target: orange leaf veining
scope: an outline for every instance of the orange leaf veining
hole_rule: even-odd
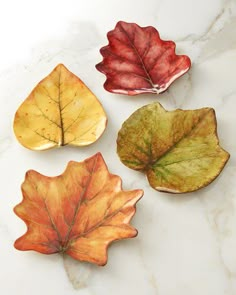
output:
[[[96,141],[102,134],[106,128],[107,118],[102,106],[96,97],[79,78],[72,73],[63,65],[59,64],[52,72],[35,87],[31,93],[18,109],[15,116],[14,123],[14,131],[17,138],[22,145],[33,150],[43,150],[65,145],[84,146],[88,145]]]
[[[136,202],[144,195],[142,190],[123,191],[121,187],[121,178],[115,175],[110,174],[100,152],[82,162],[69,162],[68,166],[63,174],[56,177],[50,177],[44,176],[35,171],[31,170],[27,172],[25,180],[22,185],[23,201],[15,207],[14,211],[27,224],[27,232],[15,242],[15,248],[19,250],[34,250],[45,254],[60,253],[64,253],[69,255],[75,259],[82,261],[86,261],[100,265],[105,265],[107,261],[107,248],[112,241],[135,237],[138,231],[129,224],[129,223],[136,211],[135,206]]]

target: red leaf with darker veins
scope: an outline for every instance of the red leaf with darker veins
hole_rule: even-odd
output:
[[[172,41],[165,41],[161,40],[158,32],[155,28],[150,26],[146,27],[141,27],[134,23],[127,23],[120,20],[117,24],[114,30],[110,31],[107,35],[109,42],[107,46],[103,47],[100,51],[103,57],[103,61],[96,65],[96,68],[108,77],[103,87],[108,91],[115,93],[134,95],[142,93],[154,93],[158,94],[166,90],[174,80],[181,76],[188,71],[191,65],[190,57],[183,55],[176,55],[175,50],[176,44]]]

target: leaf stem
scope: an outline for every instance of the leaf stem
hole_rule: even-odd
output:
[[[61,83],[62,85],[61,80],[61,70],[59,74],[59,78],[58,91],[59,89],[58,96],[58,102],[59,112],[60,120],[61,136],[61,140],[60,144],[62,147],[65,143],[64,134],[64,124],[62,114],[62,112],[63,108],[62,110],[61,99]]]

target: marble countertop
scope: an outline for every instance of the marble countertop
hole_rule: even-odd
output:
[[[155,295],[236,295],[236,157],[234,153],[236,149],[236,138],[234,128],[236,124],[236,81],[235,77],[236,65],[236,0],[134,0],[40,1],[12,0],[1,3],[0,20],[1,43],[0,52],[0,171],[1,178],[0,197],[0,293],[10,295],[40,295],[44,294],[71,295],[117,295],[122,294]],[[109,250],[108,264],[103,268],[63,258],[59,255],[44,255],[34,252],[21,252],[14,249],[13,242],[26,231],[24,223],[15,216],[12,209],[22,198],[20,189],[26,170],[34,169],[46,175],[56,175],[61,173],[69,160],[81,161],[99,151],[102,152],[110,171],[123,177],[124,189],[142,188],[145,192],[143,199],[138,203],[137,212],[132,223],[140,232],[137,238],[114,243]],[[196,192],[183,195],[164,194],[151,189],[143,175],[127,168],[120,162],[116,153],[116,137],[123,121],[138,108],[153,101],[158,101],[167,109],[193,109],[207,106],[215,108],[218,122],[218,133],[222,147],[231,154],[231,158],[220,176],[209,186]],[[19,144],[13,134],[12,125],[15,111],[36,84],[59,63],[63,63],[73,72],[80,77],[99,98],[107,112],[109,121],[106,131],[100,140],[87,148],[64,148],[42,152],[29,151]],[[190,55],[192,62],[192,69],[177,81],[162,95],[143,95],[132,97],[108,93],[102,87],[105,77],[94,68],[101,59],[99,48],[107,43],[106,34],[120,20],[137,23],[142,26],[151,25],[158,29],[163,39],[173,39],[177,44],[177,53]]]

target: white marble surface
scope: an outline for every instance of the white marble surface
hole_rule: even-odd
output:
[[[117,295],[121,294],[156,295],[236,295],[236,138],[235,134],[236,116],[236,0],[100,0],[36,1],[2,1],[0,13],[0,34],[1,38],[0,57],[0,230],[0,293],[6,295],[39,295],[43,294],[72,295]],[[139,205],[133,224],[139,231],[138,238],[114,243],[109,250],[109,261],[105,267],[98,267],[63,259],[58,255],[44,255],[33,252],[22,252],[15,250],[13,246],[14,240],[25,231],[24,223],[14,215],[12,209],[21,199],[20,185],[27,170],[32,168],[46,175],[56,175],[61,173],[69,160],[82,160],[98,151],[102,152],[111,172],[122,176],[125,188],[144,188],[145,194]],[[139,107],[157,100],[170,110],[179,107],[186,109],[208,106],[215,108],[218,120],[218,132],[222,146],[231,153],[231,158],[221,175],[211,185],[197,192],[185,195],[171,195],[156,192],[150,188],[144,176],[123,166],[116,155],[116,136],[122,122]],[[81,149],[68,147],[40,153],[30,151],[20,146],[13,135],[12,124],[14,114],[18,106],[39,80],[49,73],[59,63],[63,63],[86,83],[100,99],[106,109],[109,119],[108,127],[102,138],[90,147]],[[95,70],[94,65],[101,60],[99,48],[107,43],[106,32],[113,28],[118,20],[133,21],[141,25],[153,25],[159,30],[162,37],[166,39],[174,39],[177,43],[177,52],[190,55],[193,63],[190,72],[173,84],[165,94],[131,97],[110,94],[103,89],[104,75]]]

